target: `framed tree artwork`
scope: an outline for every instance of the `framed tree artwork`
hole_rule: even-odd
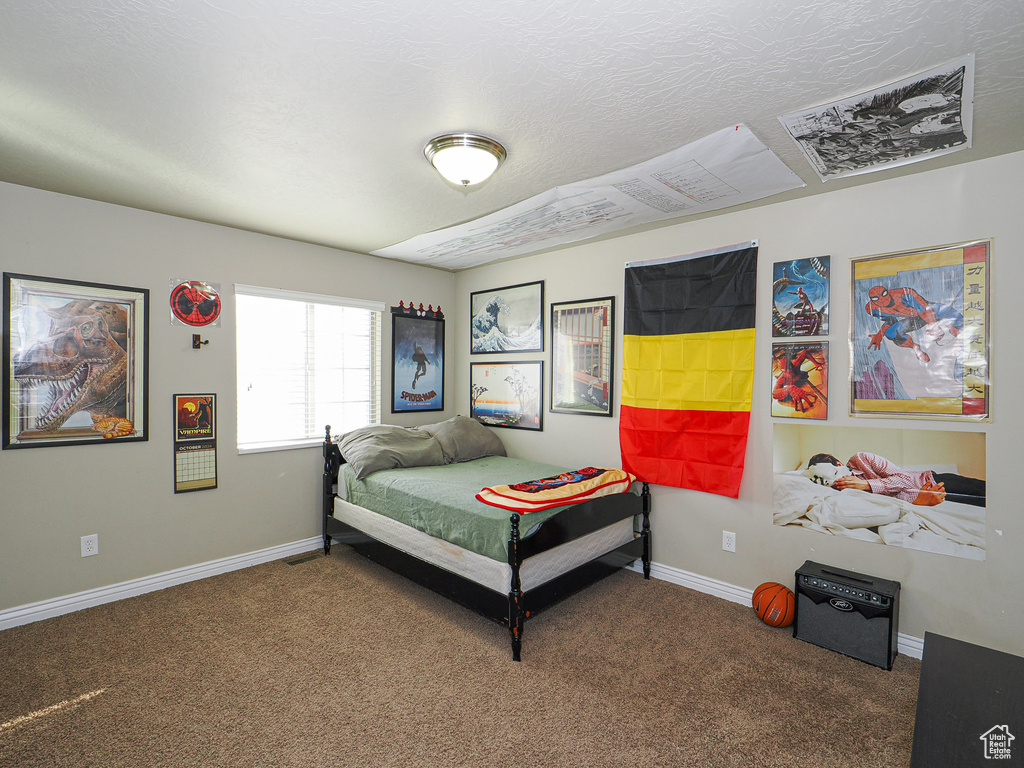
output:
[[[553,303],[551,307],[551,412],[612,417],[613,335],[614,323],[614,296],[570,302]]]
[[[401,303],[396,307],[391,307],[392,321],[392,368],[391,413],[443,411],[444,407],[445,340],[445,319],[440,307],[435,310],[430,304],[425,310],[421,303],[418,307]]]
[[[543,281],[539,281],[470,293],[471,341],[471,354],[483,354],[513,352],[543,352]]]
[[[61,445],[104,444],[148,440],[148,289],[3,273],[3,355],[4,361],[3,448],[28,448]]]
[[[526,361],[501,363],[471,363],[471,401],[470,416],[488,426],[543,431],[543,361]]]

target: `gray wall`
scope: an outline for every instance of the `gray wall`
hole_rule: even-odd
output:
[[[1024,519],[1013,483],[1020,436],[1024,431],[1024,409],[1018,397],[1024,362],[1011,313],[1024,286],[1024,268],[1018,254],[1024,231],[1019,205],[1024,152],[783,203],[712,217],[463,272],[456,275],[0,183],[0,268],[9,271],[150,288],[152,303],[149,442],[97,447],[64,447],[0,452],[0,610],[317,535],[319,452],[309,449],[240,456],[235,451],[233,284],[237,282],[379,300],[395,305],[400,299],[442,302],[449,320],[446,413],[394,419],[385,405],[385,421],[408,424],[435,421],[468,410],[468,308],[470,291],[543,278],[546,303],[608,295],[621,296],[625,261],[684,254],[750,239],[760,240],[757,367],[745,477],[738,500],[664,487],[654,487],[655,559],[661,564],[749,589],[768,579],[791,583],[794,570],[807,558],[900,580],[904,588],[900,631],[918,637],[932,631],[1024,655],[1024,614],[1019,596]],[[986,432],[989,488],[987,561],[981,562],[838,539],[808,531],[776,528],[771,518],[772,432],[769,395],[771,265],[775,260],[832,255],[832,389],[842,393],[847,374],[849,258],[989,237],[993,238],[993,421],[978,426],[919,420],[913,428]],[[171,394],[185,391],[219,393],[220,487],[212,492],[172,494]],[[566,466],[618,462],[617,420],[545,413],[545,432],[500,431],[511,453]],[[212,342],[199,353],[190,349],[191,329],[170,325],[164,301],[172,278],[220,282],[225,300],[222,326],[203,332]],[[862,426],[866,420],[847,417],[845,399],[834,396],[828,424]],[[80,558],[79,537],[100,534],[100,556]],[[724,553],[720,547],[722,529],[737,532],[737,553]],[[621,310],[617,318],[617,378],[621,359]],[[870,426],[903,428],[905,421],[881,419]]]
[[[318,496],[322,466],[319,447],[239,456],[236,449],[234,283],[240,283],[376,300],[395,306],[401,299],[452,305],[453,279],[449,273],[6,184],[0,184],[0,267],[2,271],[149,288],[151,304],[150,355],[150,436],[148,442],[92,446],[53,447],[0,451],[0,610],[308,538],[320,534]],[[172,453],[172,393],[218,393],[218,489],[174,495]],[[210,343],[198,351],[191,349],[192,328],[170,324],[168,300],[171,279],[197,279],[220,284],[224,305],[220,326],[201,329]],[[99,556],[80,557],[80,536],[99,534]],[[392,419],[385,395],[384,418],[400,424],[440,420],[446,413]],[[384,391],[390,393],[390,364],[387,360],[382,380]],[[390,347],[390,320],[384,319],[384,354]]]
[[[467,327],[469,292],[543,278],[546,303],[611,295],[617,296],[616,382],[621,380],[621,306],[624,262],[686,254],[752,239],[760,241],[755,384],[745,473],[738,500],[666,487],[654,487],[654,559],[660,564],[749,589],[771,579],[792,584],[794,571],[807,559],[902,581],[901,632],[920,638],[930,631],[1024,655],[1024,611],[1019,593],[1023,572],[1024,517],[1015,484],[1024,410],[1019,394],[1024,365],[1017,325],[1011,318],[1024,288],[1024,264],[1020,256],[1024,225],[1019,206],[1024,153],[1017,154],[860,186],[804,199],[702,219],[463,272],[456,275],[457,325]],[[773,262],[829,254],[832,258],[830,425],[978,431],[987,433],[987,560],[982,562],[842,539],[805,530],[775,527],[772,521],[773,420],[770,416],[770,312]],[[937,421],[850,418],[847,413],[850,258],[971,240],[993,237],[993,420],[987,424],[953,424]],[[617,420],[547,413],[543,434],[504,429],[500,434],[512,452],[567,466],[619,462]],[[461,342],[453,348],[459,404],[468,403],[468,349]],[[721,551],[722,529],[737,532],[737,553]],[[542,355],[520,355],[520,359],[550,359],[549,336]]]

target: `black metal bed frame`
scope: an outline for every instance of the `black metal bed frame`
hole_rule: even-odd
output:
[[[513,661],[520,661],[523,629],[527,619],[637,560],[642,560],[644,579],[650,579],[652,546],[650,519],[651,497],[648,483],[643,483],[640,497],[630,493],[601,497],[574,506],[572,515],[557,515],[547,520],[527,537],[520,533],[520,515],[515,513],[510,516],[511,531],[508,543],[508,560],[512,573],[507,596],[395,548],[333,517],[339,473],[344,460],[327,426],[323,448],[324,464],[322,498],[324,553],[329,555],[333,539],[346,544],[375,562],[508,628],[510,633]],[[637,514],[642,516],[641,532],[633,540],[539,586],[524,593],[521,588],[520,571],[523,563],[530,557]]]

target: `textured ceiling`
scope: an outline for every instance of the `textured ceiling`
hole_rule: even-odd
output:
[[[557,186],[633,165],[737,123],[744,123],[808,185],[768,200],[788,199],[1024,149],[1024,2],[1020,0],[736,0],[548,0],[542,3],[466,0],[348,2],[337,0],[5,0],[0,19],[0,180],[364,253],[495,211]],[[886,84],[969,54],[976,54],[973,148],[900,168],[822,184],[779,123],[778,116]],[[428,166],[421,149],[432,136],[452,130],[478,131],[499,139],[509,150],[509,158],[491,181],[467,191],[448,185]]]

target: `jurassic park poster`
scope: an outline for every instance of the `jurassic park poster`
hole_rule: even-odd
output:
[[[140,441],[148,440],[148,290],[27,275],[3,273],[3,356],[4,360],[3,449]]]

